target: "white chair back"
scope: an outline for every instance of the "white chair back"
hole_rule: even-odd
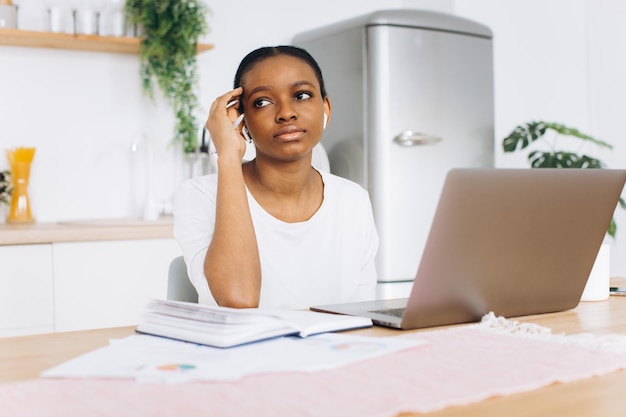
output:
[[[169,300],[193,302],[198,303],[198,295],[196,290],[189,280],[187,272],[186,265],[182,256],[173,259],[170,264],[168,275],[167,300]]]

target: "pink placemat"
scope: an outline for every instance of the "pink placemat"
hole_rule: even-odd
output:
[[[626,353],[609,352],[564,343],[557,336],[536,338],[500,333],[473,327],[463,327],[427,332],[406,336],[428,339],[428,344],[380,358],[351,365],[336,370],[313,373],[290,373],[252,376],[239,381],[194,383],[175,385],[136,382],[128,380],[58,380],[44,379],[0,385],[0,408],[2,415],[16,417],[61,416],[65,417],[126,416],[221,416],[293,417],[298,416],[347,416],[384,417],[393,416],[400,412],[428,412],[455,405],[464,405],[491,397],[528,391],[557,382],[567,382],[604,374],[626,368]]]

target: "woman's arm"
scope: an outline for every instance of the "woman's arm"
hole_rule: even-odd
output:
[[[206,124],[217,152],[218,173],[215,226],[214,233],[204,261],[204,271],[212,294],[218,305],[238,308],[257,307],[259,302],[261,283],[261,269],[256,237],[249,208],[242,167],[242,159],[246,149],[245,140],[239,129],[233,128],[233,121],[237,118],[236,106],[227,107],[228,103],[238,98],[243,89],[238,88],[220,97],[212,104],[208,120]]]

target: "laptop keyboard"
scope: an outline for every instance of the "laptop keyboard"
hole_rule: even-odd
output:
[[[405,310],[405,308],[389,308],[391,309],[387,309],[375,310],[369,312],[380,314],[402,318]]]

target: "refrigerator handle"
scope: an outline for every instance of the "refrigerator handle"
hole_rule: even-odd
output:
[[[406,147],[422,145],[431,145],[440,142],[443,138],[435,136],[416,132],[410,130],[406,130],[394,137],[393,141],[397,144],[401,146]]]

